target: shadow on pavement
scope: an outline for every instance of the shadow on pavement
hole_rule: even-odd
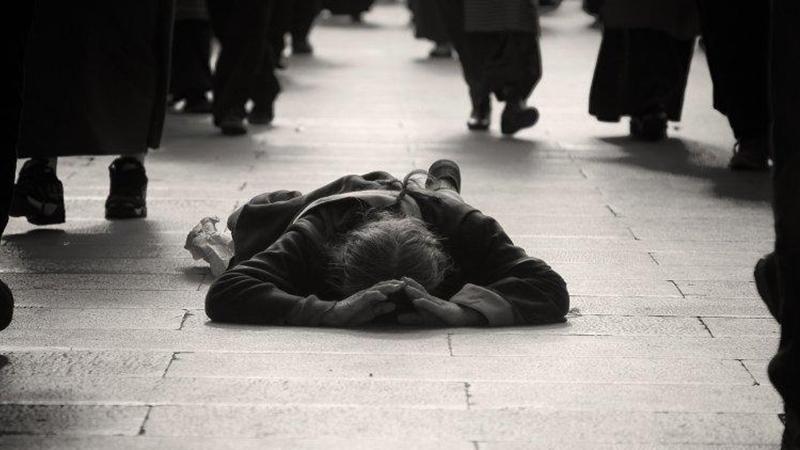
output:
[[[712,183],[712,192],[716,197],[756,202],[769,202],[771,198],[771,184],[768,172],[735,172],[719,164],[719,158],[715,153],[708,150],[703,143],[673,138],[657,143],[645,143],[634,141],[627,137],[600,137],[601,142],[617,146],[626,156],[607,160],[620,164],[632,166],[651,171],[708,180]]]

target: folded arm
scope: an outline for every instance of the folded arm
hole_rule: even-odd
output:
[[[536,324],[562,322],[569,308],[569,296],[564,279],[541,260],[528,256],[523,249],[514,245],[496,220],[475,211],[465,217],[459,229],[459,235],[454,237],[458,246],[462,248],[461,266],[467,282],[464,287],[450,298],[451,302],[477,310],[485,316],[489,325],[496,326],[519,324]]]

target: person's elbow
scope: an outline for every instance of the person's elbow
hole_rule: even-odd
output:
[[[231,295],[229,283],[225,279],[225,274],[212,283],[206,295],[205,304],[205,310],[206,314],[211,321],[218,322],[236,322],[232,316],[232,309]]]
[[[561,276],[554,272],[553,273],[553,285],[550,294],[550,300],[556,315],[558,319],[563,321],[569,310],[570,306],[570,296],[568,290],[566,281]]]

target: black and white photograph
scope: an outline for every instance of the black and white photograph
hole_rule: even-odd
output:
[[[531,449],[800,450],[800,0],[195,0],[31,0],[10,5],[0,18],[6,80],[0,88],[0,449],[18,450],[526,450]]]

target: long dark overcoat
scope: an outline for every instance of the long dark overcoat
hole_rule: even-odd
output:
[[[25,62],[26,79],[19,148],[19,157],[50,157],[80,155],[98,155],[142,152],[159,146],[164,118],[169,69],[172,21],[174,10],[173,0],[87,0],[78,1],[39,0],[36,4]]]

